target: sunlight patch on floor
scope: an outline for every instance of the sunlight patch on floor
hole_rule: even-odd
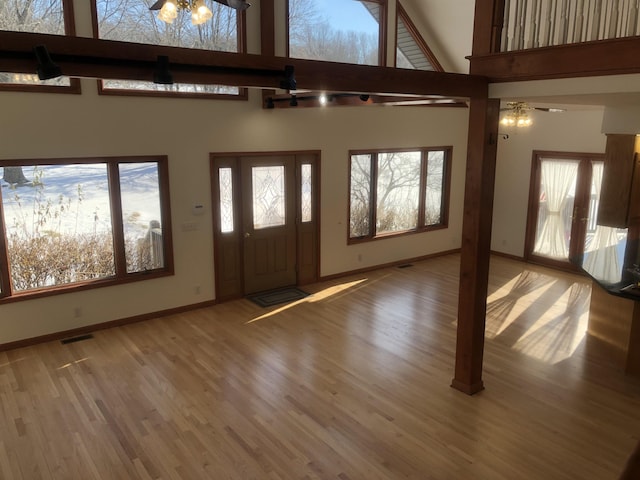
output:
[[[550,364],[556,364],[571,357],[585,338],[587,332],[589,315],[588,303],[586,303],[587,308],[580,308],[583,303],[580,297],[583,293],[584,286],[580,284],[574,284],[548,309],[540,317],[518,340],[512,348],[527,355]]]
[[[246,322],[247,325],[276,315],[304,303],[313,303],[327,299],[359,285],[367,281],[369,279],[365,278],[350,282],[347,282],[329,287],[314,293],[309,296],[299,300],[289,303],[250,320]]]
[[[514,322],[518,320],[523,313],[543,295],[552,288],[555,282],[550,282],[539,286],[527,292],[520,292],[518,287],[516,286],[520,280],[521,275],[518,275],[487,298],[487,309],[488,315],[486,333],[486,338],[491,339],[495,338],[502,334]]]
[[[89,359],[89,357],[85,357],[68,363],[61,366],[57,368],[57,370],[61,370],[77,364],[81,363]]]
[[[7,367],[13,364],[26,360],[29,357],[20,357],[20,358],[6,362],[7,363],[0,364],[0,368],[5,367]]]

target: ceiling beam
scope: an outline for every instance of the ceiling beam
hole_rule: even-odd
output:
[[[640,37],[630,37],[618,39],[602,40],[501,53],[474,55],[469,57],[471,74],[488,77],[490,82],[506,82],[545,79],[640,73],[640,63],[637,58],[640,47]]]
[[[478,76],[427,71],[422,71],[296,59],[271,56],[199,50],[78,37],[3,31],[0,35],[0,72],[35,73],[37,64],[32,50],[35,46],[44,45],[55,63],[59,65],[66,76],[73,77],[152,81],[158,56],[168,56],[169,68],[176,83],[219,84],[246,87],[280,88],[280,78],[273,74],[284,70],[286,66],[293,66],[298,89],[342,91],[367,93],[437,95],[466,98],[486,94],[488,84],[485,78]]]

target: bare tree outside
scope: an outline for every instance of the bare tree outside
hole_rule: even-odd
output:
[[[157,18],[157,11],[148,10],[153,0],[95,0],[98,14],[98,27],[99,37],[103,39],[187,48],[232,52],[237,52],[239,48],[236,10],[211,0],[207,5],[212,10],[213,18],[201,25],[192,25],[190,14],[182,10],[172,24],[165,23]],[[183,84],[161,85],[148,82],[110,79],[102,81],[105,89],[149,90],[173,92],[238,94],[238,88],[218,85],[201,85]]]
[[[358,64],[377,65],[379,61],[378,49],[379,45],[379,33],[368,33],[360,31],[339,29],[335,27],[327,16],[322,13],[318,0],[289,0],[289,49],[291,57]],[[362,1],[362,14],[364,19],[374,20],[377,24],[379,19],[375,17],[378,6],[372,2]]]
[[[377,235],[414,230],[418,228],[441,225],[443,221],[443,205],[445,184],[446,152],[442,150],[424,151],[418,150],[369,154],[356,154],[351,156],[350,179],[350,217],[349,234],[350,238],[358,238],[373,237]],[[419,215],[422,208],[425,216],[420,220]]]
[[[42,33],[64,35],[65,31],[64,17],[62,0],[1,0],[0,5],[0,30],[7,31]],[[0,83],[54,85],[69,85],[69,78],[63,77],[42,81],[35,74],[11,73],[0,72]]]

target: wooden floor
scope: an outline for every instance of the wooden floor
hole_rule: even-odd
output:
[[[192,312],[96,332],[93,339],[64,345],[56,342],[0,353],[0,479],[295,479],[388,480],[392,479],[513,480],[604,480],[617,478],[640,435],[640,381],[625,377],[602,358],[597,346],[585,336],[590,287],[586,280],[494,256],[492,264],[484,380],[487,389],[471,398],[449,387],[453,375],[459,256],[451,255],[414,264],[407,268],[390,268],[307,287],[315,294],[294,305],[265,309],[243,299]]]

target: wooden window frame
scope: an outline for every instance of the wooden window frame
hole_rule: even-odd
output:
[[[238,94],[212,93],[172,92],[145,90],[103,88],[103,79],[98,79],[97,82],[99,95],[116,96],[153,97],[178,98],[191,98],[215,100],[231,100],[248,101],[248,89],[243,87],[238,87]],[[246,26],[246,11],[238,11],[237,33],[238,53],[247,54]],[[98,18],[96,0],[90,0],[91,17],[93,36],[96,39],[100,39],[98,27]]]
[[[451,169],[453,154],[453,146],[443,146],[439,147],[428,147],[393,149],[359,150],[349,150],[349,188],[348,193],[349,197],[347,219],[347,244],[354,244],[427,232],[448,228],[451,181]],[[378,171],[377,166],[378,154],[401,153],[402,152],[421,152],[421,157],[418,216],[417,228],[394,232],[388,232],[380,234],[376,234],[376,215],[377,193],[376,188]],[[351,237],[350,227],[351,223],[351,171],[352,159],[353,155],[370,155],[371,173],[369,195],[369,217],[370,231],[368,235],[357,237]],[[436,225],[424,225],[427,164],[427,154],[432,151],[443,151],[445,156],[443,170],[443,190],[441,200],[441,222]]]
[[[0,83],[0,91],[47,93],[74,94],[81,94],[81,84],[79,78],[70,78],[70,85],[49,85],[10,83]],[[65,36],[76,36],[75,21],[73,4],[73,0],[61,0],[63,11],[63,15],[65,32]]]
[[[378,3],[380,6],[379,33],[378,52],[378,63],[376,66],[387,66],[387,44],[388,30],[387,26],[388,10],[388,0],[364,0],[373,3]],[[290,39],[289,16],[289,6],[290,0],[285,0],[285,10],[286,54],[286,58],[291,58],[290,53]]]
[[[64,158],[6,160],[0,160],[0,167],[13,166],[93,164],[100,163],[106,164],[109,183],[109,199],[111,210],[112,235],[114,246],[114,259],[115,275],[108,277],[17,292],[13,292],[9,270],[10,265],[6,239],[5,223],[2,200],[0,199],[0,267],[0,304],[85,290],[174,275],[174,268],[168,169],[168,157],[163,155],[129,156]],[[146,162],[158,164],[158,184],[160,200],[162,234],[163,238],[164,267],[155,269],[128,273],[126,267],[122,213],[118,167],[121,164]]]

